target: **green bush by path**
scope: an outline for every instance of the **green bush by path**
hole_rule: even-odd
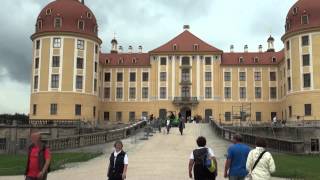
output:
[[[23,175],[25,170],[25,167],[27,159],[26,155],[0,155],[0,176],[11,175]],[[82,162],[87,161],[101,155],[101,153],[53,153],[52,156],[51,171],[64,168],[64,165],[68,163]]]
[[[309,180],[320,180],[320,156],[318,155],[295,155],[277,154],[273,154],[276,166],[276,173],[272,176],[291,178],[299,178]]]

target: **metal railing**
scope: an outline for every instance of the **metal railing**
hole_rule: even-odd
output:
[[[299,140],[291,140],[278,138],[264,137],[252,134],[244,133],[245,132],[240,132],[223,127],[218,124],[213,120],[212,119],[211,124],[211,125],[215,131],[216,134],[221,137],[227,140],[232,141],[234,135],[239,133],[242,137],[242,142],[251,145],[255,145],[256,139],[258,138],[262,138],[266,139],[267,143],[267,147],[275,151],[299,154],[303,154],[304,152],[304,142]]]
[[[173,104],[180,105],[188,105],[186,104],[193,105],[198,104],[199,102],[197,97],[174,97]]]

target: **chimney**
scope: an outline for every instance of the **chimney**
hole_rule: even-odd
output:
[[[132,53],[133,51],[133,49],[131,45],[129,45],[128,50],[129,53]]]
[[[117,47],[118,49],[117,45],[118,43],[116,39],[114,37],[111,41],[112,48],[111,49],[111,53],[118,53]]]
[[[139,49],[139,53],[142,53],[142,46],[141,45],[137,48]]]
[[[248,45],[245,45],[244,48],[244,52],[248,52]]]
[[[120,46],[119,46],[118,50],[119,48],[119,53],[122,53],[123,52],[123,48],[124,47]]]
[[[185,30],[189,30],[190,28],[190,26],[188,25],[184,25],[183,28]]]
[[[259,45],[258,50],[259,48],[259,52],[262,52],[262,45]]]
[[[230,45],[230,52],[233,53],[234,51],[234,45]]]

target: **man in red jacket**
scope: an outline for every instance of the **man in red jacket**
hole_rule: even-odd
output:
[[[49,148],[44,145],[41,141],[41,137],[40,133],[36,132],[38,133],[32,133],[31,136],[31,140],[32,144],[29,147],[28,154],[28,158],[26,170],[25,172],[26,180],[46,180],[47,178],[47,174],[49,169],[51,158],[51,154]]]

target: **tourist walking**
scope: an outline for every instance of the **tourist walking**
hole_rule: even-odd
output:
[[[126,179],[126,176],[128,164],[128,158],[127,154],[123,151],[123,143],[120,141],[116,141],[114,145],[115,150],[114,151],[110,156],[109,160],[110,160],[108,171],[108,176],[109,180],[121,180]]]
[[[167,133],[168,135],[171,127],[170,123],[170,119],[167,119],[166,124]]]
[[[275,165],[274,160],[271,154],[265,149],[267,144],[266,145],[266,140],[262,138],[258,138],[256,141],[256,148],[250,151],[250,152],[247,159],[246,168],[249,172],[249,175],[250,179],[255,180],[259,180],[264,179],[262,180],[267,180],[271,179],[271,173],[274,173],[276,169]]]
[[[51,154],[49,149],[45,144],[41,142],[41,134],[38,132],[31,134],[31,140],[32,144],[29,146],[28,151],[28,156],[26,168],[25,172],[26,180],[46,180],[50,168],[49,168],[51,160]]]
[[[210,148],[206,147],[206,138],[202,136],[201,136],[197,138],[196,143],[197,141],[198,148],[194,150],[193,151],[190,156],[189,161],[189,177],[192,178],[192,170],[193,168],[194,179],[197,180],[214,180],[217,175],[217,168],[216,168],[214,172],[210,172],[207,167],[204,166],[205,159],[208,158],[212,160],[213,160],[214,166],[217,167],[217,164],[214,154],[213,150]]]
[[[179,122],[179,126],[178,124],[179,130],[181,135],[183,135],[183,129],[185,128],[185,124],[183,119],[180,119]]]
[[[237,134],[233,136],[233,142],[234,144],[229,147],[227,153],[227,159],[225,163],[224,177],[229,179],[230,180],[244,180],[248,173],[246,169],[246,162],[250,149],[247,145],[241,143],[242,139],[241,135]]]

